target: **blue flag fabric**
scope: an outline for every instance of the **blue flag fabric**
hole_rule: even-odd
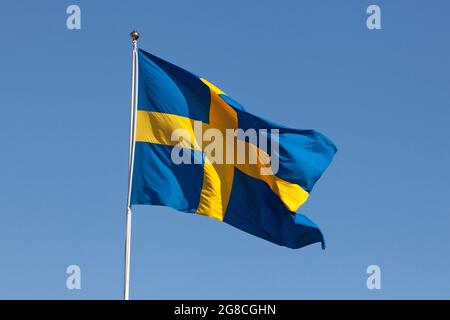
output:
[[[315,183],[329,165],[337,149],[329,139],[317,131],[287,128],[253,115],[237,102],[207,80],[140,49],[138,56],[138,104],[135,153],[132,187],[132,204],[168,206],[183,212],[204,215],[227,223],[246,232],[280,245],[292,248],[298,248],[320,241],[324,248],[324,240],[321,230],[308,218],[296,211],[305,202]],[[237,161],[237,146],[240,142],[246,149],[245,161]],[[231,132],[236,134],[229,139],[234,144],[230,149],[226,142]],[[256,141],[250,139],[250,133],[256,133],[260,140]],[[224,135],[222,144],[218,144],[218,132]],[[182,157],[183,161],[174,161],[174,154]],[[222,161],[217,161],[216,156],[222,153]],[[250,162],[251,155],[255,155],[256,161]],[[211,133],[216,133],[215,138],[211,139]],[[225,160],[231,154],[229,162]]]

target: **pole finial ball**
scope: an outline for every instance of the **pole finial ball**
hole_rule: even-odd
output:
[[[130,36],[133,41],[137,41],[139,38],[139,33],[135,30],[133,30],[130,34]]]

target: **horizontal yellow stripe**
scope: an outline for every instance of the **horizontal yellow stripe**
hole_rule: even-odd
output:
[[[138,110],[137,116],[136,135],[136,142],[146,142],[171,146],[180,145],[187,148],[198,150],[202,150],[202,148],[197,142],[194,133],[194,120],[177,115],[163,113]],[[209,126],[199,121],[196,123],[202,125],[202,132]],[[177,138],[179,132],[183,136]]]
[[[138,110],[137,116],[136,137],[136,142],[144,142],[174,146],[180,144],[179,140],[171,139],[173,132],[178,129],[183,129],[186,135],[182,137],[181,145],[187,148],[198,150],[203,150],[204,146],[199,144],[194,134],[194,120],[181,116],[163,113]],[[212,164],[206,160],[202,194],[205,193],[197,211],[202,214],[221,220],[223,219],[223,214],[226,209],[232,182],[232,165],[220,164]],[[261,168],[268,168],[264,165],[262,159],[267,159],[269,156],[266,152],[252,144],[245,142],[248,152],[257,153],[257,164],[238,164],[236,160],[233,165],[247,175],[254,178],[265,182],[273,192],[279,196],[281,200],[286,206],[288,210],[295,212],[307,199],[309,195],[307,191],[303,190],[299,185],[288,182],[278,177],[272,173],[268,175],[261,175]],[[219,119],[219,115],[225,116],[226,114],[217,110],[220,110],[216,107],[212,109],[215,109],[218,115],[214,117],[216,123]],[[210,127],[208,124],[198,122],[202,127],[202,133]],[[234,125],[233,120],[227,120],[230,126]],[[222,131],[227,127],[222,125],[219,129]]]

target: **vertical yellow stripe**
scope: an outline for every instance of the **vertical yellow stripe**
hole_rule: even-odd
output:
[[[213,163],[205,164],[205,171],[202,190],[198,209],[197,213],[215,218],[222,221],[230,198],[233,181],[234,171],[234,164],[226,164],[226,141],[223,141],[222,160],[221,164]],[[222,137],[226,138],[226,129],[236,129],[238,122],[236,112],[217,95],[222,91],[204,79],[200,79],[210,87],[211,96],[210,109],[210,119],[209,126],[218,130],[222,133]]]

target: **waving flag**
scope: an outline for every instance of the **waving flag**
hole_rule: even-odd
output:
[[[330,163],[336,151],[336,147],[328,138],[314,130],[291,129],[254,116],[221,90],[208,81],[140,49],[138,53],[138,93],[136,121],[134,167],[132,179],[131,205],[159,205],[168,206],[183,212],[204,215],[224,222],[244,231],[277,244],[293,248],[298,248],[317,242],[324,244],[323,235],[317,226],[304,215],[297,213],[298,208],[306,201],[315,183]],[[243,146],[246,152],[244,156],[239,155],[238,145]],[[252,133],[256,133],[258,140],[252,139]]]

